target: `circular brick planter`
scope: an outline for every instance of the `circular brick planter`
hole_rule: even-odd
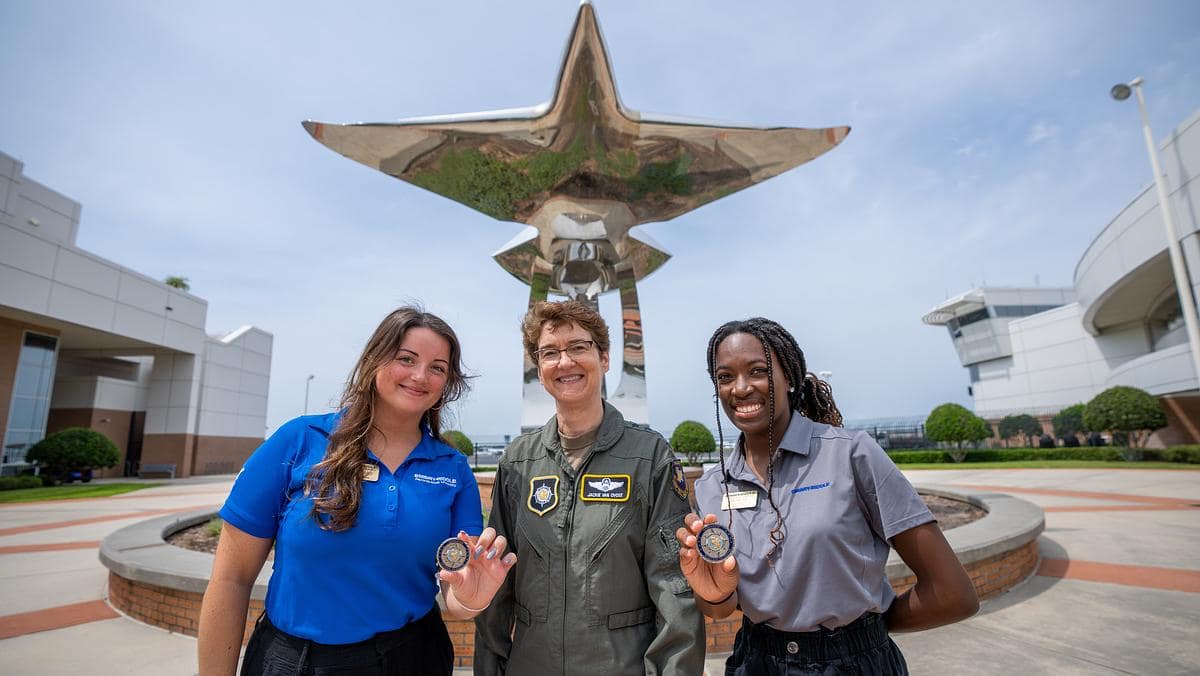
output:
[[[216,513],[209,509],[152,519],[119,530],[106,537],[100,547],[100,560],[110,570],[108,600],[114,608],[142,622],[194,637],[198,627],[200,602],[210,574],[214,556],[165,543],[166,536],[211,519]],[[1043,510],[1029,502],[1000,493],[968,492],[932,486],[917,486],[920,492],[966,501],[987,510],[985,518],[946,532],[946,537],[972,579],[980,599],[987,599],[1006,591],[1033,574],[1038,563],[1037,538],[1044,528]],[[707,650],[709,654],[731,651],[733,639],[742,621],[738,612],[718,622],[706,618]],[[473,652],[474,624],[469,621],[447,621],[447,627],[454,643],[457,666],[471,666]],[[244,638],[248,638],[255,620],[262,611],[270,570],[266,566],[253,587]],[[893,588],[900,593],[916,582],[911,570],[893,552],[886,569]]]

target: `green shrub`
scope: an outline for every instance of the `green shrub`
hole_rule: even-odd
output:
[[[1166,417],[1156,398],[1143,390],[1134,387],[1116,386],[1103,391],[1086,404],[1082,421],[1090,430],[1111,432],[1114,436],[1114,443],[1118,443],[1118,434],[1126,433],[1129,446],[1136,448],[1142,447],[1151,432],[1166,425]]]
[[[999,436],[1006,441],[1019,435],[1023,436],[1027,444],[1042,433],[1042,427],[1033,416],[1026,414],[1005,416],[998,425]]]
[[[27,455],[27,460],[38,464],[52,475],[57,475],[76,470],[81,471],[101,467],[112,467],[120,461],[120,454],[116,445],[100,432],[88,428],[76,427],[65,429],[50,435],[31,447]]]
[[[695,421],[687,420],[680,423],[675,429],[669,443],[676,452],[684,454],[690,464],[695,464],[700,456],[713,452],[716,448],[716,443],[710,431],[704,425]]]
[[[0,491],[42,487],[42,481],[40,477],[36,476],[17,476],[15,477],[0,477]]]
[[[1072,437],[1079,433],[1086,433],[1090,431],[1084,424],[1083,420],[1085,404],[1080,403],[1062,409],[1054,416],[1052,423],[1055,436],[1065,439]]]
[[[473,442],[463,432],[455,430],[451,430],[442,432],[441,437],[444,442],[460,451],[464,455],[469,457],[473,455],[474,449]]]
[[[991,429],[987,422],[959,404],[947,403],[935,408],[926,419],[925,426],[926,437],[935,441],[955,443],[957,448],[961,449],[962,443],[980,441],[991,436]]]
[[[205,530],[210,537],[219,537],[223,526],[223,520],[218,517],[214,517],[205,524]]]
[[[1076,447],[1051,449],[1031,448],[987,449],[971,449],[962,451],[964,464],[984,462],[1011,462],[1057,460],[1120,462],[1130,455],[1131,449],[1120,447]],[[1164,449],[1135,449],[1141,460],[1193,464],[1200,464],[1200,446],[1177,446]],[[954,462],[952,451],[921,449],[888,452],[889,457],[897,464],[933,464]]]

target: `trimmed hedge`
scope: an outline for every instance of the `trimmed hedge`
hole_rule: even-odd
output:
[[[1128,449],[1117,447],[1078,447],[1074,448],[1039,449],[1035,448],[1003,449],[985,449],[967,450],[961,462],[965,464],[976,462],[1006,462],[1060,460],[1123,462]],[[1181,446],[1162,449],[1137,449],[1141,460],[1193,464],[1200,464],[1200,446]],[[889,457],[897,464],[940,463],[954,463],[950,450],[927,449],[888,452]]]
[[[38,476],[18,476],[14,477],[0,477],[0,491],[30,488],[39,488],[43,486],[42,478]]]

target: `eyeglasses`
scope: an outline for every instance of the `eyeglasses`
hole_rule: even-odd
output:
[[[589,340],[574,342],[563,349],[553,348],[545,348],[538,350],[535,354],[539,363],[546,366],[558,363],[564,353],[574,361],[578,361],[586,356],[590,356],[591,350],[596,342]]]

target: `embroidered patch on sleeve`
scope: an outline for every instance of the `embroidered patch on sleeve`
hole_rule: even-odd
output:
[[[530,479],[530,491],[527,502],[527,508],[541,517],[556,507],[558,503],[558,491],[559,477],[555,475],[535,477]]]
[[[672,464],[673,487],[678,496],[687,501],[689,492],[687,487],[686,480],[682,465],[680,459],[675,459]]]
[[[616,502],[624,502],[630,499],[631,475],[609,475],[585,474],[581,477],[580,486],[580,500],[585,501]]]

